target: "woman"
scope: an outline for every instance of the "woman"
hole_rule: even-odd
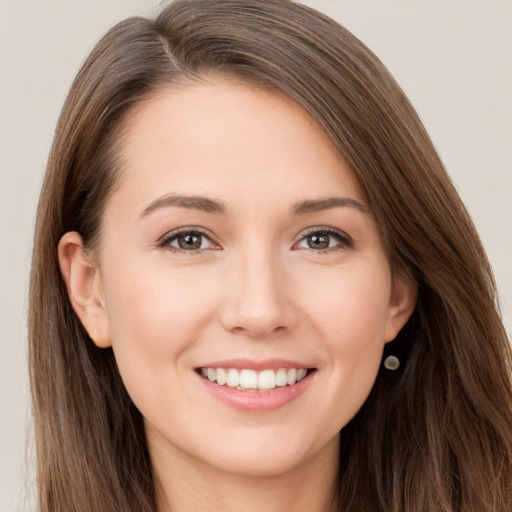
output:
[[[375,56],[345,29],[311,9],[283,0],[181,1],[170,4],[155,21],[133,18],[118,24],[98,43],[75,80],[61,115],[40,200],[31,282],[30,339],[41,510],[269,510],[504,511],[512,508],[512,404],[510,347],[496,308],[493,278],[477,234],[418,117],[396,83]]]

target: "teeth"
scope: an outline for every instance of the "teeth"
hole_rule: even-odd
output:
[[[287,381],[288,385],[293,385],[297,380],[297,370],[295,369],[289,369],[287,373]]]
[[[237,370],[232,368],[228,369],[218,368],[201,368],[200,373],[203,377],[217,384],[239,389],[268,390],[288,385],[292,385],[303,380],[307,374],[307,369],[297,369],[293,368],[289,369],[281,368],[276,371],[271,369],[264,370],[258,373],[254,370],[248,369]]]
[[[258,387],[258,376],[256,371],[247,369],[245,369],[240,372],[240,386],[244,388],[251,388],[253,389]]]
[[[235,369],[229,369],[227,373],[227,381],[226,383],[228,387],[238,387],[240,384],[240,376],[239,372]]]
[[[227,380],[227,375],[225,370],[221,368],[218,368],[216,372],[216,380],[219,385],[223,385],[226,384]]]
[[[288,373],[286,369],[279,369],[276,373],[275,380],[276,386],[280,386],[280,387],[288,385],[287,376]]]
[[[261,372],[258,377],[258,389],[272,389],[276,387],[276,375],[274,371],[269,369],[270,370],[265,370]]]
[[[299,382],[306,377],[307,371],[306,369],[299,369],[297,372],[297,382]]]

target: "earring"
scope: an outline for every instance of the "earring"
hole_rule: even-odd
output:
[[[385,358],[383,362],[383,366],[388,370],[394,371],[398,369],[400,366],[400,361],[397,357],[393,355],[390,355]]]

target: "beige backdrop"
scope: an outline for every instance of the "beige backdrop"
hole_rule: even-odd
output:
[[[512,323],[512,219],[510,198],[512,191],[512,3],[508,0],[387,0],[311,0],[306,3],[331,15],[360,37],[390,68],[418,110],[472,214],[489,253],[501,292],[505,320],[510,331]],[[25,467],[25,440],[30,429],[26,358],[26,293],[33,222],[39,189],[56,120],[67,90],[79,66],[95,42],[115,21],[135,13],[152,14],[161,2],[149,0],[0,0],[0,385],[0,482],[0,512],[33,510],[29,503],[34,474]]]

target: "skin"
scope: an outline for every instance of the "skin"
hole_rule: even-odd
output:
[[[159,510],[262,510],[325,511],[337,476],[339,431],[352,418],[368,396],[380,366],[384,344],[394,339],[413,311],[417,292],[410,282],[393,276],[376,226],[357,181],[324,132],[296,104],[278,94],[213,77],[206,81],[163,91],[138,105],[126,125],[120,182],[105,207],[101,242],[93,251],[85,251],[78,233],[67,233],[60,242],[59,257],[73,307],[98,347],[112,346],[128,392],[145,418],[148,443],[158,483]],[[218,400],[207,391],[195,369],[208,363],[232,358],[293,360],[315,369],[303,394],[274,411],[240,411]],[[209,212],[183,205],[155,204],[162,196],[203,196],[223,203],[224,212]],[[176,229],[204,232],[199,250],[180,249]],[[349,199],[346,205],[325,204],[311,212],[292,213],[298,203],[335,197]],[[323,235],[328,247],[315,245],[311,233],[327,229],[340,234]]]

